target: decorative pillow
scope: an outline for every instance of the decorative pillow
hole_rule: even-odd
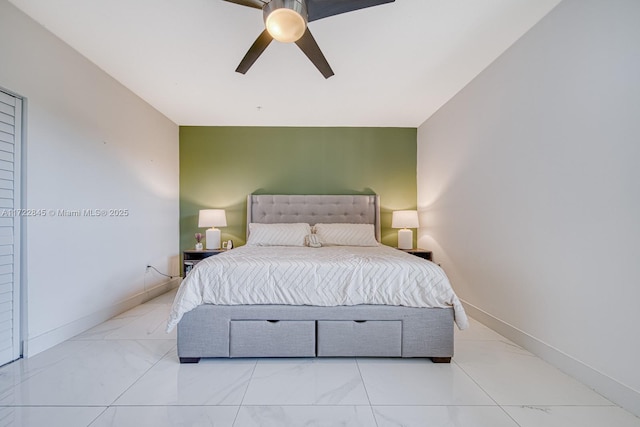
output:
[[[317,248],[322,247],[322,244],[318,235],[313,233],[308,235],[305,238],[305,245],[313,248]]]
[[[311,233],[311,228],[309,224],[305,223],[279,223],[273,224],[249,223],[249,237],[246,245],[257,246],[305,246],[305,237]]]
[[[315,232],[320,238],[322,245],[345,246],[378,246],[375,236],[374,224],[345,224],[347,223],[322,224],[318,223],[314,227]]]

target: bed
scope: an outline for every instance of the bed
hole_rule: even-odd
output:
[[[247,222],[248,244],[205,260],[197,265],[182,282],[173,305],[167,330],[177,326],[177,351],[181,363],[197,363],[202,358],[257,357],[378,357],[429,358],[438,363],[449,363],[453,354],[454,321],[461,329],[467,326],[466,316],[443,271],[433,263],[398,250],[380,245],[380,214],[379,197],[375,195],[314,196],[310,195],[249,195],[247,202]],[[260,245],[260,238],[279,227],[292,232],[298,242],[303,224],[307,224],[325,240],[323,247]],[[362,246],[341,246],[340,240],[354,229],[360,244],[363,230],[371,230],[373,243],[369,244],[367,235]],[[399,283],[403,281],[414,284],[411,292],[402,290]],[[281,276],[287,278],[287,289],[278,288]],[[280,272],[283,264],[289,268],[285,273]],[[354,235],[349,235],[346,241],[350,245]],[[325,245],[332,238],[337,245]]]

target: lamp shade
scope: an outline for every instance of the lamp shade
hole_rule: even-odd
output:
[[[225,210],[221,209],[206,209],[199,211],[199,216],[198,227],[217,227],[215,226],[223,227],[227,226]]]
[[[419,226],[418,212],[415,210],[403,210],[399,211],[394,211],[392,215],[392,228],[418,228]]]

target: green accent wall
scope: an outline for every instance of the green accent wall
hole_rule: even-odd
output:
[[[215,127],[181,126],[180,131],[180,250],[193,248],[195,244],[194,233],[206,231],[197,227],[199,209],[221,208],[226,210],[228,227],[221,228],[223,240],[232,239],[237,246],[245,243],[246,221],[246,197],[250,194],[379,194],[381,199],[382,243],[392,246],[397,245],[397,230],[391,229],[391,211],[403,209],[416,209],[417,197],[416,182],[417,128],[322,128],[300,127]]]

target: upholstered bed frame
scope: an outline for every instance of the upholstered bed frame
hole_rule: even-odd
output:
[[[452,308],[417,308],[375,305],[342,306],[334,307],[272,305],[229,306],[205,304],[185,314],[178,325],[178,354],[181,363],[196,363],[204,357],[427,357],[436,362],[450,362],[453,352],[453,328],[454,314]],[[379,197],[375,195],[314,196],[310,195],[249,195],[247,205],[247,223],[281,223],[304,222],[313,225],[317,223],[366,223],[375,225],[376,237],[380,241],[380,216]]]

